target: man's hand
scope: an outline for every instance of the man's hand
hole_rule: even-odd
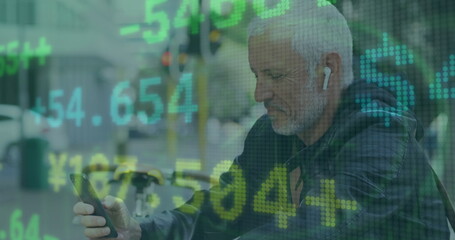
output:
[[[111,196],[108,196],[104,199],[103,204],[118,233],[116,240],[139,240],[141,236],[141,229],[139,223],[134,220],[130,215],[128,209],[121,199],[115,198]],[[104,227],[106,223],[106,219],[104,217],[91,215],[94,211],[94,206],[80,202],[79,202],[74,205],[73,210],[80,224],[86,227],[84,233],[88,238],[93,239],[103,237],[109,234],[111,230],[107,227]],[[110,239],[105,238],[105,240],[109,240]]]

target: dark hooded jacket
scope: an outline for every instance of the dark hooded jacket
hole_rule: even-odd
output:
[[[196,192],[192,199],[180,208],[159,214],[142,223],[142,239],[214,239],[218,240],[239,238],[243,240],[250,239],[344,239],[349,240],[388,239],[413,240],[426,239],[430,240],[449,239],[449,231],[442,201],[425,154],[418,142],[423,132],[412,111],[397,103],[395,96],[375,85],[363,83],[353,83],[344,93],[332,126],[316,143],[306,147],[296,136],[277,135],[272,129],[270,119],[265,115],[257,121],[246,138],[243,153],[235,159],[230,171],[220,176],[220,185],[209,190]],[[301,179],[303,186],[300,205],[296,208],[290,208],[290,185],[286,175],[298,166],[302,169]]]

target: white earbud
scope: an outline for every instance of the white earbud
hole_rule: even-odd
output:
[[[331,70],[329,67],[324,67],[324,74],[325,76],[323,86],[323,90],[327,90],[328,86],[329,79],[332,71]]]

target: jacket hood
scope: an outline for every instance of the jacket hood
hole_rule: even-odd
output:
[[[379,87],[375,84],[362,81],[356,81],[344,90],[341,103],[336,117],[342,121],[352,122],[352,121],[365,124],[364,120],[371,123],[383,122],[385,127],[389,126],[391,121],[398,122],[406,127],[410,133],[413,133],[415,138],[419,141],[423,136],[423,126],[421,125],[412,109],[398,102],[396,95],[386,89]]]

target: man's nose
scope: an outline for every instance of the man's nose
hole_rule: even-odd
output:
[[[258,79],[257,78],[255,93],[255,98],[256,102],[263,102],[273,97],[273,92],[269,83],[266,83],[265,81]]]

